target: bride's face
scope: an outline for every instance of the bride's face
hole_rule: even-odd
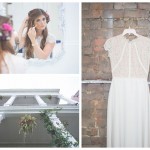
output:
[[[35,26],[37,30],[44,30],[47,24],[46,19],[47,18],[43,15],[42,15],[38,17],[37,17],[34,22],[34,26]]]

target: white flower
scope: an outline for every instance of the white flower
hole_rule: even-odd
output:
[[[10,37],[6,37],[6,40],[10,40]]]

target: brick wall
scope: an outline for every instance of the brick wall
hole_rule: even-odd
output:
[[[150,3],[82,3],[82,80],[95,80],[99,79],[104,80],[111,80],[112,77],[111,72],[110,61],[107,56],[107,52],[104,50],[103,46],[106,40],[111,37],[122,33],[124,29],[129,27],[135,28],[138,34],[149,37],[150,35]],[[82,84],[82,147],[106,147],[106,133],[107,121],[106,123],[107,115],[107,102],[110,84]]]

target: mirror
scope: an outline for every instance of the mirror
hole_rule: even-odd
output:
[[[56,39],[56,43],[53,50],[52,54],[51,54],[49,59],[52,59],[57,57],[63,53],[63,49],[62,45],[63,39],[63,29],[61,25],[63,21],[62,18],[61,20],[63,14],[60,13],[61,9],[62,9],[63,5],[62,3],[6,3],[5,6],[6,4],[7,15],[11,15],[12,17],[15,31],[18,32],[19,28],[20,28],[21,24],[26,16],[27,16],[28,12],[36,8],[38,8],[42,9],[48,13],[50,17],[50,21],[47,25],[48,31],[50,34],[54,35],[55,39]],[[17,45],[15,50],[19,52],[19,54],[20,56],[22,52],[20,49],[20,52],[18,47]],[[17,12],[16,10],[17,7]],[[19,13],[20,12],[22,13]]]
[[[50,58],[45,60],[36,58],[32,58],[28,59],[29,68],[28,69],[27,73],[63,73],[67,74],[68,73],[72,73],[74,74],[79,73],[79,4],[77,3],[49,3],[45,2],[41,3],[29,3],[23,2],[19,3],[12,2],[14,3],[0,3],[0,11],[1,15],[2,13],[7,16],[12,16],[13,24],[15,32],[16,33],[17,33],[20,27],[23,20],[27,15],[30,10],[37,8],[43,9],[45,11],[50,15],[50,22],[47,24],[48,30],[51,34],[55,36],[56,42],[51,55],[50,54]],[[17,41],[15,47],[15,48],[18,53],[18,54],[21,58],[23,55],[22,51],[18,48]]]

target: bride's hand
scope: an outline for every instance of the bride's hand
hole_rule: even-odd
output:
[[[28,32],[28,35],[31,41],[31,42],[35,40],[36,36],[36,32],[35,27],[31,27]]]
[[[26,16],[22,23],[23,27],[26,28],[28,24],[28,20],[29,18],[30,17]]]

